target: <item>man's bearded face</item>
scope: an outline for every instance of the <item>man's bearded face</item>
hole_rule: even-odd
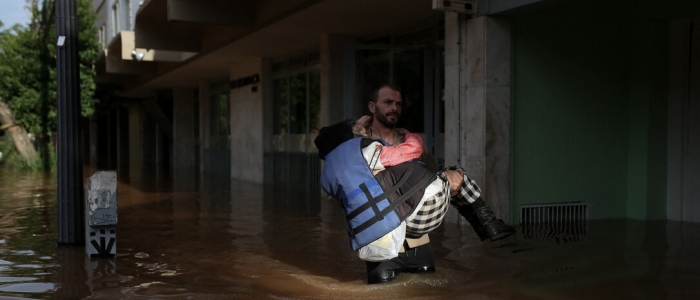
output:
[[[396,111],[388,111],[390,112],[383,111],[380,109],[376,109],[374,115],[374,119],[379,122],[383,125],[388,128],[396,128],[400,117],[400,112]]]
[[[384,88],[379,91],[377,100],[374,104],[374,119],[383,125],[388,128],[396,128],[401,115],[402,101],[400,93],[389,88]]]

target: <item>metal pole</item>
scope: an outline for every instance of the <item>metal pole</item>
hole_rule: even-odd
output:
[[[58,132],[57,136],[58,156],[58,202],[57,206],[58,214],[58,245],[84,245],[84,216],[82,196],[82,160],[81,143],[79,74],[77,48],[76,0],[55,0],[56,16],[57,50],[57,118]]]

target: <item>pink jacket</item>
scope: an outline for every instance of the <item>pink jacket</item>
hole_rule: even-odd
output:
[[[424,147],[421,135],[408,132],[405,135],[405,142],[397,145],[389,146],[383,146],[380,155],[380,163],[385,166],[393,166],[415,159],[417,159],[423,154]]]

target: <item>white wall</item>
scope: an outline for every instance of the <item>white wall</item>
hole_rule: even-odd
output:
[[[104,25],[106,34],[106,45],[110,44],[115,36],[112,35],[112,9],[117,2],[119,18],[119,28],[115,28],[117,32],[124,30],[134,30],[135,21],[135,17],[141,2],[140,0],[94,0],[92,3],[96,13],[97,17],[94,25],[99,32],[100,27]],[[128,5],[131,5],[131,15],[129,15],[129,9]]]
[[[231,124],[231,178],[262,184],[263,178],[263,93],[262,80],[259,83],[236,88],[230,91],[231,103],[230,108]],[[237,64],[231,67],[230,79],[234,80],[257,74],[262,78],[262,59],[256,58],[243,63]],[[251,90],[257,85],[257,93]]]

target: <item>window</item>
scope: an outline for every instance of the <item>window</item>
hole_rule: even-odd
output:
[[[311,71],[296,74],[276,79],[273,82],[273,97],[274,101],[273,108],[274,112],[273,123],[274,134],[310,134],[319,132],[320,100],[320,70],[309,70]]]
[[[99,31],[99,42],[103,49],[107,47],[106,42],[106,25],[103,24],[100,28]]]
[[[319,67],[320,53],[316,48],[289,54],[279,58],[271,66],[273,71],[272,84],[272,130],[271,153],[266,153],[266,175],[265,182],[311,195],[317,195],[321,189],[319,185],[320,171],[320,160],[318,156],[318,151],[313,142],[320,129],[320,72]]]
[[[266,172],[266,182],[312,195],[318,194],[321,189],[319,185],[320,171],[320,160],[317,155],[318,151],[313,142],[320,129],[320,72],[317,65],[313,65],[284,70],[274,75],[272,85],[273,90],[272,101],[273,110],[272,121],[273,128],[272,147],[272,153],[266,153],[270,159],[265,163],[270,165],[270,172]],[[291,63],[296,63],[292,60],[287,61]]]
[[[230,101],[229,96],[229,92],[227,91],[216,94],[210,95],[210,136],[228,136],[230,133],[230,118],[229,105]]]
[[[111,16],[112,22],[112,37],[115,37],[119,31],[120,30],[119,25],[119,14],[118,7],[119,3],[117,1],[112,7],[112,18]]]
[[[132,13],[132,2],[131,0],[127,0],[126,2],[127,8],[127,19],[126,28],[127,30],[131,30],[133,29],[132,24],[132,18],[133,20]]]

